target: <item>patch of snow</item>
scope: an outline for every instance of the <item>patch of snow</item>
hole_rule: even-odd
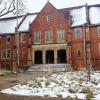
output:
[[[93,92],[93,98],[94,96],[93,100],[100,100],[100,71],[96,72],[91,72],[91,82],[88,82],[86,81],[87,73],[82,71],[77,71],[79,72],[68,72],[64,73],[62,72],[58,74],[54,74],[50,76],[46,77],[42,77],[34,78],[28,82],[21,85],[21,84],[15,86],[7,89],[2,90],[1,92],[9,94],[25,95],[30,96],[41,96],[45,97],[43,96],[53,97],[57,97],[62,96],[60,97],[65,98],[69,97],[83,99],[83,100],[87,98],[86,97],[87,93],[82,90],[85,89],[91,89],[89,90]]]
[[[0,21],[0,34],[7,33],[11,33],[11,34],[15,33],[15,28],[17,24],[16,17],[15,19],[11,19],[3,20]],[[19,18],[18,19],[18,23],[20,23],[22,21],[23,17]]]
[[[90,19],[90,23],[93,24],[100,24],[100,7],[91,7],[89,11]]]
[[[34,19],[38,16],[35,14],[31,14],[33,15],[28,15],[24,21],[19,28],[18,31],[28,31],[29,29],[29,24],[33,23],[31,22],[34,21]]]
[[[72,27],[77,26],[79,26],[85,24],[87,22],[86,17],[86,8],[85,7],[81,7],[81,8],[71,10],[70,13],[71,18],[72,16]]]

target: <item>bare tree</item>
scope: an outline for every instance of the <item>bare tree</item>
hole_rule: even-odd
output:
[[[1,17],[10,13],[14,14],[15,16],[16,14],[16,0],[0,0],[0,17]],[[26,0],[18,0],[18,9],[19,7],[18,11],[19,15],[24,14],[26,10],[26,8],[24,2]]]

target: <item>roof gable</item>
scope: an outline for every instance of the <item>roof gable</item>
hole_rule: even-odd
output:
[[[51,15],[55,13],[56,13],[61,16],[66,20],[66,23],[68,21],[66,17],[63,15],[65,14],[63,14],[57,9],[48,1],[41,11],[40,10],[40,14],[39,12],[37,16],[35,19],[32,23],[31,25],[36,24],[35,22],[40,18],[41,18],[45,15],[46,16],[47,15]],[[39,19],[38,23],[40,21]]]

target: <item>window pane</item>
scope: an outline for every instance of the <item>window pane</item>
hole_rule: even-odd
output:
[[[51,16],[49,15],[47,15],[47,22],[50,23],[51,21]]]
[[[75,34],[76,32],[76,38],[81,38],[81,28],[77,28],[74,30],[76,30]]]
[[[21,34],[21,41],[26,41],[26,34]]]
[[[40,42],[40,32],[35,32],[35,42]]]
[[[10,58],[10,50],[5,51],[7,52],[7,58]]]
[[[51,41],[51,33],[52,32],[48,31],[46,33],[46,41]]]
[[[57,30],[58,38],[59,42],[60,41],[64,40],[64,33],[65,35],[64,30]]]
[[[2,54],[2,58],[6,58],[6,51],[5,50],[1,51],[4,52]]]

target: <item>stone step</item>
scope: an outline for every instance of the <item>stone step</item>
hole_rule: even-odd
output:
[[[71,65],[69,64],[40,64],[36,65],[30,66],[28,70],[26,71],[72,71]]]

